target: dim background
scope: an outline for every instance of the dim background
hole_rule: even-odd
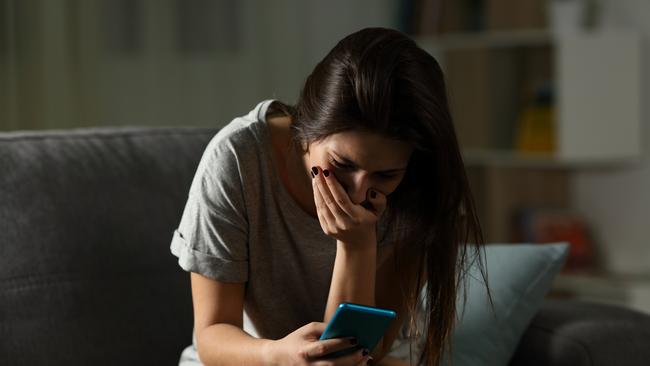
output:
[[[0,0],[0,127],[1,131],[123,126],[222,126],[237,116],[244,115],[263,99],[275,98],[293,104],[308,73],[342,37],[366,26],[380,26],[401,29],[425,45],[455,33],[471,38],[495,30],[485,15],[496,3],[517,18],[496,31],[515,34],[522,29],[549,30],[548,1],[467,0],[456,15],[459,23],[431,26],[426,19],[442,1],[353,0],[281,0],[275,1],[221,0]],[[632,121],[641,148],[633,157],[613,163],[578,166],[550,162],[538,173],[538,164],[518,161],[519,168],[506,164],[510,176],[532,175],[537,182],[557,182],[556,171],[561,173],[562,202],[538,200],[538,207],[559,208],[585,221],[593,259],[588,267],[560,276],[555,287],[555,296],[572,296],[622,304],[650,313],[650,149],[650,69],[650,0],[597,0],[591,1],[587,31],[618,30],[631,31],[640,38],[640,69],[632,89],[638,90],[637,121]],[[488,197],[478,200],[479,206],[495,198],[483,186],[485,165],[498,163],[474,163],[473,190]],[[450,84],[453,113],[466,114],[460,102],[464,91],[474,87],[472,79],[465,84]],[[495,235],[488,223],[485,234],[491,242],[515,242],[511,234]],[[484,221],[490,220],[490,207],[481,207]],[[512,9],[528,3],[520,15]],[[612,121],[611,129],[619,128],[620,121]],[[507,78],[509,69],[499,71]],[[456,72],[465,72],[457,63]],[[444,70],[455,65],[443,64]]]

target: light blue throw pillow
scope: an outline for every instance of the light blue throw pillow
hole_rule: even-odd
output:
[[[472,365],[499,366],[507,365],[515,350],[521,337],[541,305],[556,276],[562,268],[568,253],[568,244],[564,243],[546,244],[486,245],[485,260],[489,285],[494,305],[494,313],[490,305],[482,278],[476,266],[472,267],[467,278],[468,282],[467,302],[464,313],[457,324],[452,340],[452,358],[456,366]]]
[[[568,243],[555,243],[551,244],[492,244],[485,246],[484,266],[486,270],[494,307],[494,312],[489,302],[483,280],[477,265],[472,266],[466,278],[468,291],[466,306],[462,314],[462,294],[459,295],[458,310],[459,320],[454,331],[452,341],[452,357],[454,366],[506,366],[513,355],[520,339],[533,317],[540,308],[545,296],[563,265],[568,253]],[[391,351],[393,356],[408,360],[408,343],[398,340]],[[419,354],[419,346],[414,344],[414,358]]]

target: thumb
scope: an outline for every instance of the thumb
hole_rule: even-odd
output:
[[[378,216],[382,216],[381,215],[385,209],[387,204],[387,200],[386,196],[382,193],[378,191],[373,189],[369,189],[367,193],[367,199],[368,201],[374,209],[374,213]]]

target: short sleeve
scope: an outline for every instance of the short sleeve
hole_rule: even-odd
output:
[[[226,140],[220,140],[215,137],[208,145],[200,161],[189,192],[188,197],[178,228],[174,231],[170,250],[178,259],[179,264],[185,271],[198,273],[210,278],[225,282],[239,283],[248,281],[248,223],[242,185],[241,169],[236,149]]]

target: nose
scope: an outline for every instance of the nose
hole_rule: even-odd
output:
[[[360,204],[366,200],[368,189],[372,188],[370,187],[371,183],[368,175],[364,173],[351,174],[347,182],[342,182],[345,189],[349,196],[351,200],[355,204]]]

